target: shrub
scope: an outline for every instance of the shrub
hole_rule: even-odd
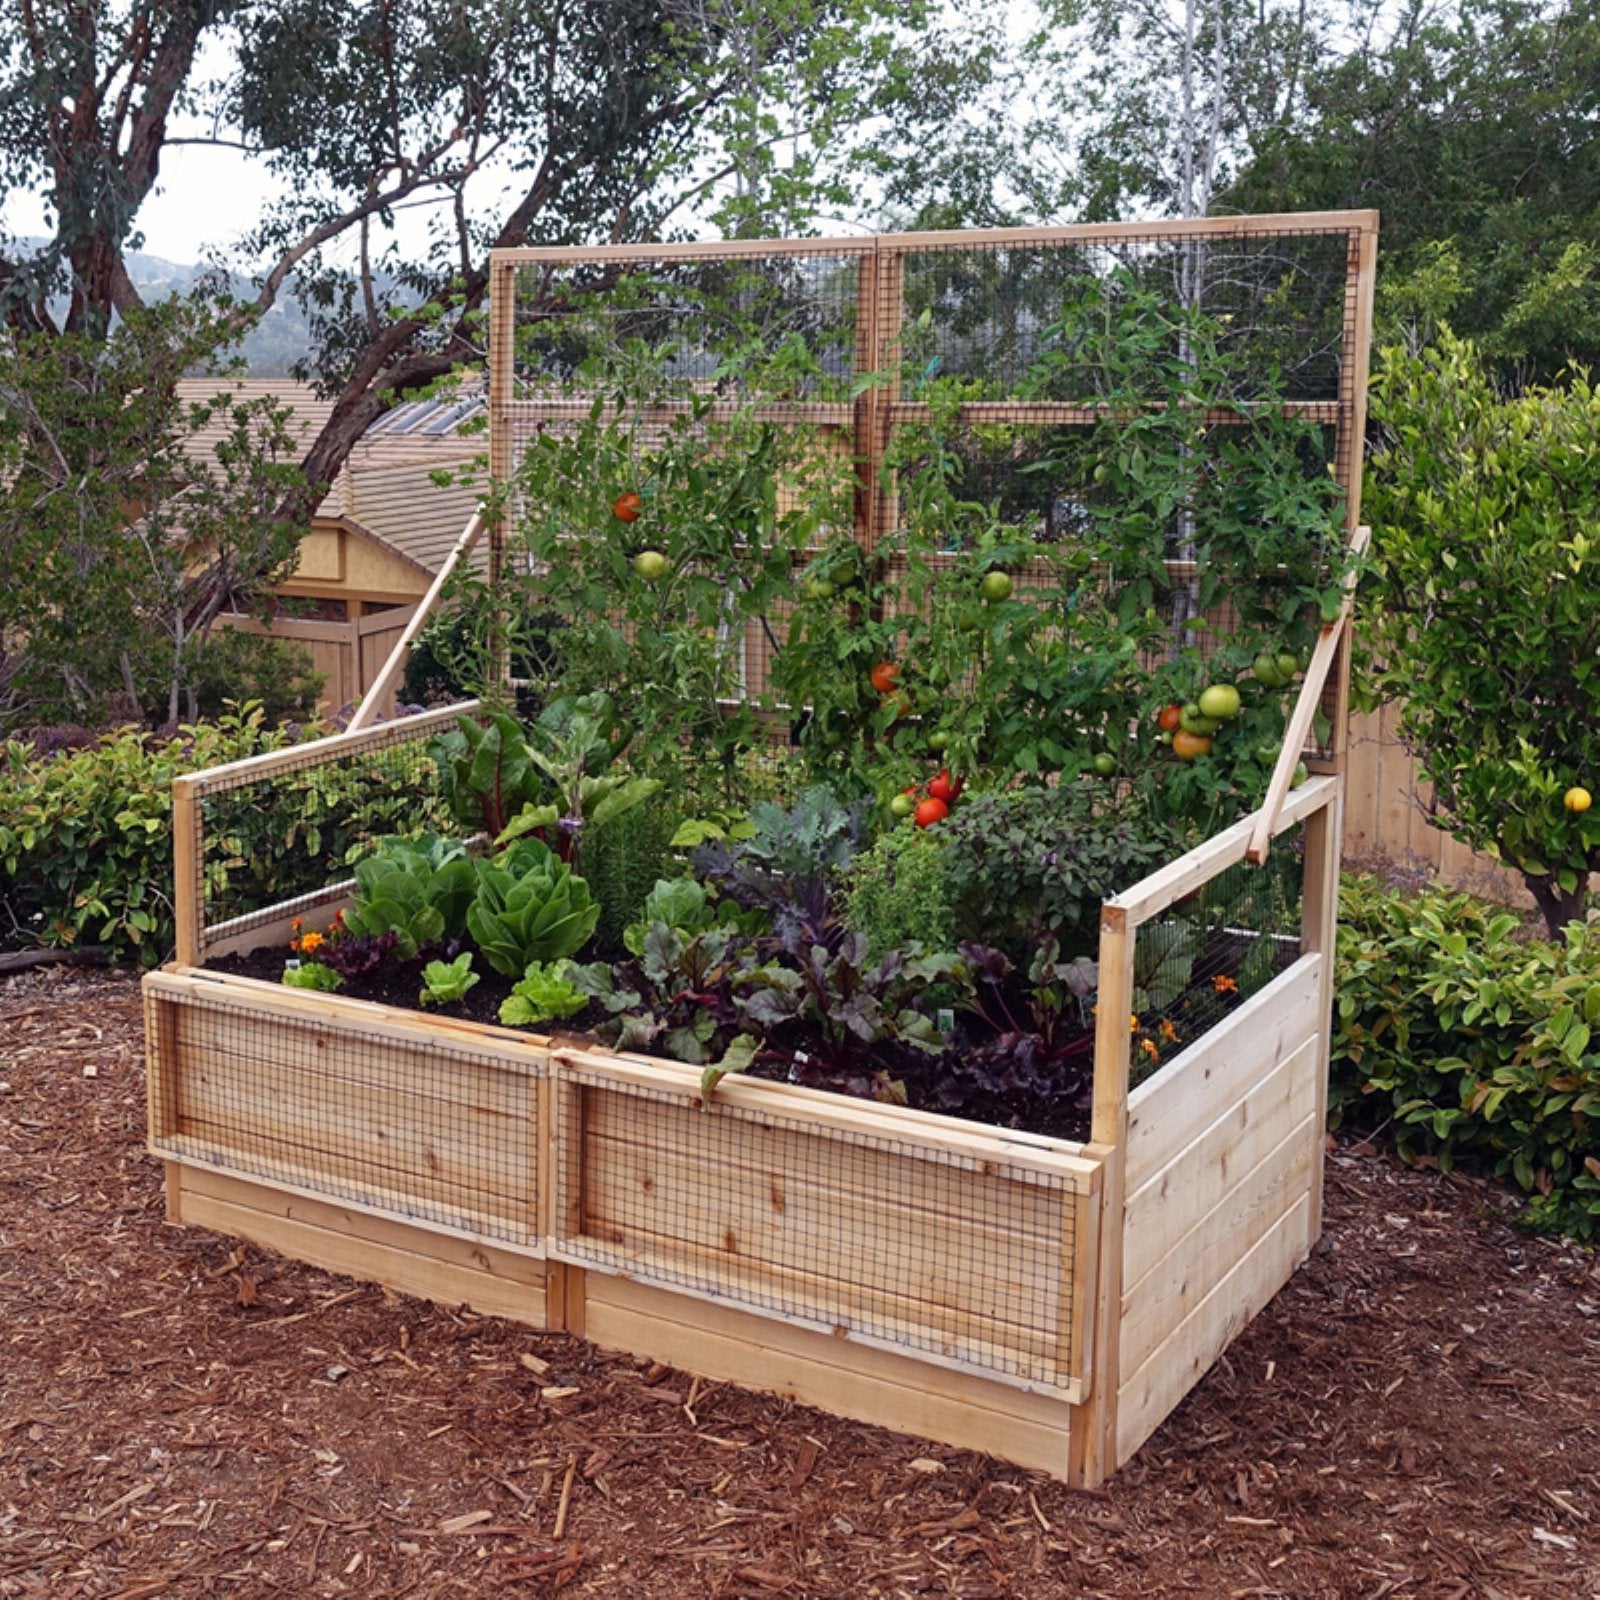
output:
[[[1067,957],[1096,951],[1099,905],[1177,853],[1183,846],[1173,827],[1156,820],[1138,796],[1107,800],[1103,789],[1077,784],[1007,790],[977,797],[962,805],[939,829],[946,848],[949,891],[964,937],[997,946],[1025,965],[1042,936],[1056,937]]]
[[[1389,1125],[1403,1155],[1431,1157],[1446,1169],[1459,1160],[1512,1179],[1527,1197],[1527,1221],[1586,1239],[1600,1238],[1600,930],[1573,923],[1559,942],[1520,939],[1518,917],[1445,891],[1394,893],[1363,877],[1345,883],[1338,948],[1337,1003],[1334,1021],[1331,1119]]]
[[[171,947],[173,935],[172,889],[171,782],[175,776],[293,743],[288,733],[268,728],[258,706],[164,740],[130,731],[107,735],[89,747],[41,760],[21,742],[5,745],[0,763],[0,891],[10,922],[0,926],[0,941],[68,948],[85,944],[104,945],[113,957],[155,966]],[[243,859],[232,871],[238,879],[248,878],[252,865]]]
[[[917,941],[940,951],[955,947],[959,932],[951,901],[945,845],[936,832],[904,826],[887,831],[852,863],[847,885],[846,923],[864,936],[874,957]]]

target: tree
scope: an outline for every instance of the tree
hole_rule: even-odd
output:
[[[1308,78],[1304,121],[1279,123],[1252,136],[1252,159],[1220,196],[1230,210],[1290,210],[1372,205],[1381,209],[1380,312],[1387,335],[1425,341],[1442,319],[1477,342],[1482,354],[1511,375],[1551,378],[1569,359],[1591,364],[1600,358],[1600,4],[1595,0],[1461,0],[1442,12],[1411,0],[1399,13],[1376,11],[1351,50],[1317,60]]]
[[[12,327],[54,331],[49,292],[67,285],[71,304],[60,331],[103,332],[138,301],[120,265],[180,104],[208,107],[223,139],[246,145],[288,184],[290,199],[263,218],[245,254],[268,262],[236,320],[262,315],[285,292],[299,293],[313,309],[317,344],[309,370],[337,398],[331,419],[304,456],[304,482],[282,504],[286,522],[302,522],[365,429],[397,400],[480,358],[490,248],[668,236],[694,214],[739,231],[806,229],[822,206],[850,203],[852,173],[888,162],[969,93],[986,57],[937,20],[930,0],[474,0],[378,0],[353,8],[327,0],[0,0],[0,179],[10,186],[42,186],[52,202],[57,233],[37,259],[0,261],[0,288]],[[236,44],[237,72],[215,87],[194,80],[199,42],[225,32]],[[398,213],[426,207],[430,241],[423,256],[402,258],[393,231]]]
[[[174,722],[200,672],[213,625],[223,609],[244,607],[292,565],[300,531],[278,515],[285,492],[301,481],[283,409],[271,401],[239,399],[223,373],[216,374],[216,392],[200,404],[183,401],[177,379],[209,358],[219,339],[215,316],[182,302],[151,309],[132,308],[103,340],[86,333],[0,334],[0,688],[0,722],[57,718],[100,723],[115,713]]]
[[[1437,348],[1413,356],[1396,347],[1385,351],[1373,392],[1373,413],[1382,435],[1368,474],[1368,511],[1382,531],[1363,617],[1372,693],[1398,704],[1400,732],[1433,789],[1427,807],[1434,823],[1475,849],[1500,857],[1522,874],[1553,935],[1584,911],[1589,873],[1600,869],[1600,812],[1570,809],[1564,799],[1574,787],[1600,791],[1594,731],[1600,723],[1600,547],[1592,510],[1600,500],[1600,394],[1583,374],[1508,399],[1497,392],[1472,344],[1446,336]]]

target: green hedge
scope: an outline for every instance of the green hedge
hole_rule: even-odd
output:
[[[1341,903],[1330,1120],[1388,1127],[1404,1156],[1433,1156],[1446,1171],[1457,1161],[1509,1177],[1527,1198],[1526,1221],[1587,1240],[1600,1239],[1600,927],[1572,924],[1561,942],[1526,939],[1517,916],[1453,892],[1390,892],[1369,877],[1346,880]]]

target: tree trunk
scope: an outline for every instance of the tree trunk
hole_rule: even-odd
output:
[[[1586,877],[1572,893],[1565,893],[1549,874],[1536,875],[1524,873],[1523,878],[1545,920],[1549,938],[1559,941],[1567,924],[1584,919],[1589,892]]]

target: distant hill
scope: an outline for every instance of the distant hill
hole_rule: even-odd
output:
[[[285,291],[239,349],[252,377],[288,377],[294,363],[309,354],[310,334],[307,320],[291,293]],[[177,263],[145,252],[132,252],[125,258],[130,278],[147,302],[189,292],[210,269],[194,264]],[[241,297],[252,292],[248,280],[234,277],[231,286]],[[23,250],[42,248],[45,240],[25,239],[18,241]],[[58,313],[64,306],[53,306]]]

